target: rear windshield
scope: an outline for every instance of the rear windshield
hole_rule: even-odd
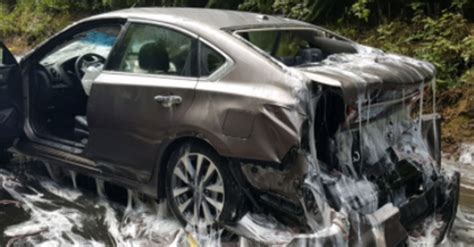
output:
[[[240,36],[257,47],[264,52],[288,66],[298,66],[321,62],[329,56],[336,53],[357,53],[352,43],[319,30],[306,29],[302,30],[288,29],[279,29],[271,30],[265,30],[239,31],[235,33]]]

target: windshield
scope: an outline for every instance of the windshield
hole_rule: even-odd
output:
[[[307,64],[318,63],[324,60],[330,55],[337,53],[355,53],[356,51],[351,42],[322,31],[315,29],[269,29],[265,30],[261,30],[239,31],[235,33],[243,38],[267,54],[288,66],[299,66]]]

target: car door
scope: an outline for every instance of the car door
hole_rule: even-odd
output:
[[[14,56],[10,52],[1,41],[0,44],[0,121],[0,151],[8,148],[12,145],[14,140],[20,135],[23,124],[21,101],[21,92],[22,81],[20,67]]]
[[[180,126],[179,121],[189,108],[193,101],[197,78],[196,57],[197,37],[184,31],[168,25],[132,22],[128,26],[126,32],[112,52],[104,71],[94,82],[90,94],[87,113],[90,135],[88,144],[85,151],[85,155],[97,161],[101,168],[106,172],[130,179],[145,182],[149,180],[156,165],[156,157],[160,145],[167,136]]]

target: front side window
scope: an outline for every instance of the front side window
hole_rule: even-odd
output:
[[[60,63],[81,55],[91,53],[97,54],[105,58],[107,58],[121,30],[121,25],[118,24],[114,25],[107,25],[95,28],[76,34],[70,39],[59,46],[41,60],[41,64],[46,66],[52,64]]]
[[[171,29],[154,25],[142,24],[131,24],[121,44],[118,48],[117,54],[113,54],[111,60],[112,60],[107,69],[117,71],[135,73],[168,75],[187,76],[192,76],[196,74],[193,70],[195,65],[194,59],[196,42],[195,39],[178,31]]]

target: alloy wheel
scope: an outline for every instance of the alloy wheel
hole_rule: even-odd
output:
[[[196,225],[200,224],[211,225],[217,221],[224,208],[225,196],[225,192],[224,183],[221,175],[214,162],[209,158],[203,154],[197,153],[185,153],[179,159],[173,170],[171,181],[172,197],[180,213],[189,224]]]

